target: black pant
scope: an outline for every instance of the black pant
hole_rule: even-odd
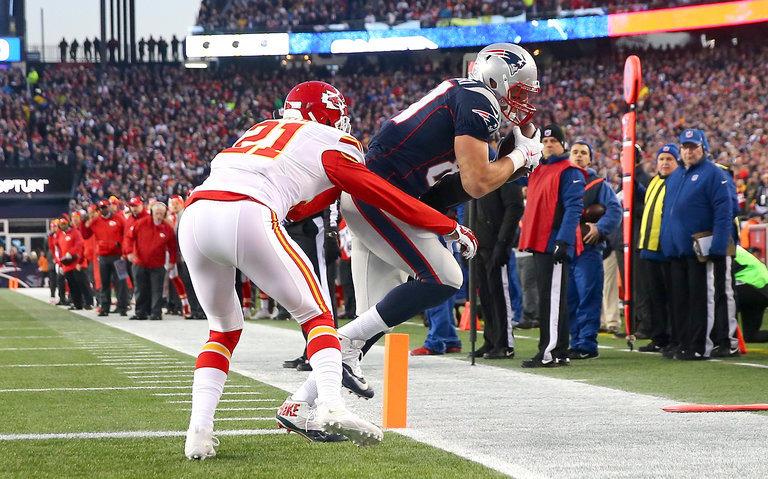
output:
[[[654,343],[662,347],[669,344],[671,334],[669,293],[670,289],[670,262],[648,261],[648,277],[649,281],[647,285],[649,294],[650,319],[647,331]]]
[[[77,309],[83,309],[83,300],[81,288],[81,282],[78,276],[79,272],[75,269],[64,273],[64,276],[69,286],[72,305]]]
[[[509,347],[514,348],[514,339],[511,322],[511,306],[507,302],[509,296],[507,283],[503,279],[507,277],[507,264],[493,268],[489,265],[493,250],[492,248],[479,248],[477,256],[477,274],[480,279],[479,290],[479,298],[485,322],[483,333],[484,341],[483,349],[488,352]]]
[[[743,334],[745,342],[768,342],[768,331],[760,331],[765,310],[768,305],[768,284],[760,289],[748,284],[740,284],[735,287],[736,293],[737,308],[741,315],[741,322],[743,330]]]
[[[569,317],[567,303],[568,271],[568,264],[564,263],[555,265],[551,254],[534,252],[533,256],[539,295],[539,310],[540,332],[539,351],[535,357],[545,361],[568,358],[569,333]],[[559,289],[559,311],[551,311],[550,302],[553,294],[557,294]]]
[[[102,312],[109,312],[111,305],[111,284],[114,284],[115,292],[117,300],[117,312],[122,313],[127,311],[128,307],[128,294],[126,281],[118,279],[114,263],[122,257],[119,254],[112,256],[99,256],[98,261],[101,280],[101,288],[100,299]]]
[[[164,267],[154,268],[148,268],[138,265],[134,265],[133,269],[135,281],[136,303],[136,316],[141,317],[145,317],[149,316],[155,319],[162,319],[163,294],[163,286],[165,271]]]
[[[716,314],[727,315],[727,307],[725,296],[725,263],[700,262],[694,257],[673,258],[670,267],[670,299],[673,329],[682,350],[690,354],[697,353],[702,356],[708,357],[714,345],[710,337],[714,330]],[[729,344],[721,345],[730,349]],[[725,314],[721,308],[726,308]]]
[[[50,297],[53,298],[56,296],[57,284],[57,275],[55,269],[53,269],[48,271],[49,285],[50,293]]]
[[[56,274],[56,279],[57,287],[59,291],[59,298],[61,303],[67,303],[66,292],[66,279],[65,274]]]

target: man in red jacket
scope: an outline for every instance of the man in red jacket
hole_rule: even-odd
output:
[[[83,255],[84,247],[82,236],[77,229],[71,228],[69,215],[63,214],[59,220],[59,226],[60,232],[57,237],[59,252],[59,258],[64,276],[69,286],[72,305],[69,309],[76,310],[83,310],[83,298],[81,289],[82,281],[79,277],[82,273],[80,263]]]
[[[126,234],[126,247],[129,261],[134,264],[133,269],[136,293],[136,314],[130,319],[147,319],[147,314],[153,320],[162,320],[163,288],[166,260],[166,251],[170,257],[170,264],[175,264],[177,255],[177,242],[173,229],[165,220],[167,209],[164,203],[158,202],[151,207],[151,216],[146,216],[137,221],[131,229]]]
[[[115,262],[122,260],[122,244],[124,240],[125,220],[122,214],[115,214],[110,207],[109,200],[101,200],[98,204],[99,214],[85,223],[83,234],[86,239],[92,236],[96,237],[96,243],[101,284],[101,310],[98,316],[107,316],[110,310],[111,302],[111,284],[114,284],[117,301],[117,312],[122,316],[127,316],[128,302],[128,291],[125,279],[119,279]]]

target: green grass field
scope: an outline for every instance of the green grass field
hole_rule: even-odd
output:
[[[184,431],[187,427],[193,357],[4,289],[0,293],[0,421],[0,477],[196,477],[202,475],[213,477],[413,477],[436,478],[503,477],[496,471],[389,431],[379,448],[357,448],[351,444],[313,444],[296,435],[277,433],[273,413],[288,393],[232,372],[217,417],[217,430],[226,443],[215,460],[188,462],[183,454]],[[687,402],[732,404],[766,402],[768,353],[761,345],[749,344],[749,354],[739,358],[705,362],[664,361],[659,355],[629,353],[625,341],[601,335],[600,344],[615,349],[601,349],[601,359],[580,362],[569,368],[525,371]],[[537,331],[519,331],[515,360],[477,361],[495,366],[520,369],[520,361],[535,354]],[[411,348],[421,346],[427,331],[417,319],[399,326],[396,332],[409,333]],[[295,322],[260,320],[261,324],[299,330]],[[466,354],[453,354],[460,359],[470,367]],[[460,332],[468,352],[468,333]],[[127,365],[125,357],[145,361]],[[226,436],[227,431],[242,431],[235,437]]]
[[[225,393],[217,418],[217,431],[263,429],[266,434],[251,433],[226,438],[227,445],[214,460],[189,462],[183,455],[184,436],[188,421],[190,396],[194,358],[35,300],[2,289],[0,293],[0,424],[0,477],[240,477],[291,478],[410,477],[417,471],[420,477],[499,477],[503,475],[473,462],[389,432],[380,447],[358,448],[350,443],[313,444],[294,434],[278,433],[273,415],[288,393],[234,373],[230,374]],[[46,434],[62,434],[102,433],[95,438],[40,438]],[[125,366],[120,357],[146,357],[148,366]],[[173,382],[169,387],[151,386],[149,376],[161,376]],[[259,400],[255,411],[223,411],[227,409],[254,408],[254,402],[240,401],[249,398]],[[159,363],[165,366],[152,374],[140,375],[139,369],[150,369]],[[264,418],[261,420],[223,420],[245,416]],[[99,437],[132,434],[139,436],[131,438]],[[162,437],[145,437],[150,430]]]

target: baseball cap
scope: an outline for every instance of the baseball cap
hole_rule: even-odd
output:
[[[555,138],[557,140],[565,147],[565,138],[564,133],[561,127],[555,124],[549,124],[542,129],[542,138],[551,137]]]
[[[594,160],[594,155],[592,145],[587,141],[583,139],[579,139],[573,143],[574,145],[579,144],[586,146],[588,148],[590,156],[590,160]]]
[[[109,203],[113,204],[118,205],[120,204],[120,200],[115,196],[113,195],[109,197]]]
[[[81,213],[78,211],[73,211],[70,216],[73,217],[75,217],[82,218]]]
[[[174,195],[169,198],[169,203],[174,202],[184,202],[183,198],[179,195]]]
[[[143,205],[143,200],[138,196],[133,196],[129,201],[129,206],[138,206]]]
[[[656,158],[658,158],[660,154],[664,153],[668,153],[674,156],[677,161],[679,158],[679,150],[676,144],[672,143],[669,143],[662,146],[657,153]]]
[[[70,223],[70,218],[68,214],[67,213],[63,213],[59,218],[59,223],[60,225],[65,224],[69,225]]]
[[[680,136],[679,142],[682,146],[682,144],[691,143],[697,145],[703,145],[707,144],[707,142],[704,134],[701,130],[697,129],[687,129],[682,132]]]
[[[103,199],[98,202],[98,208],[108,208],[109,206],[109,201],[105,199]]]

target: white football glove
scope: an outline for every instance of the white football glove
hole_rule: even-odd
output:
[[[458,242],[463,249],[461,253],[464,258],[469,259],[475,255],[478,247],[478,242],[472,230],[463,225],[457,223],[456,228],[450,233],[444,236],[445,241],[449,244],[453,242]]]
[[[532,138],[529,138],[522,133],[520,127],[516,126],[512,128],[515,136],[515,150],[519,151],[522,155],[524,160],[524,167],[528,168],[531,172],[538,166],[542,155],[541,133],[540,129],[537,128]]]

